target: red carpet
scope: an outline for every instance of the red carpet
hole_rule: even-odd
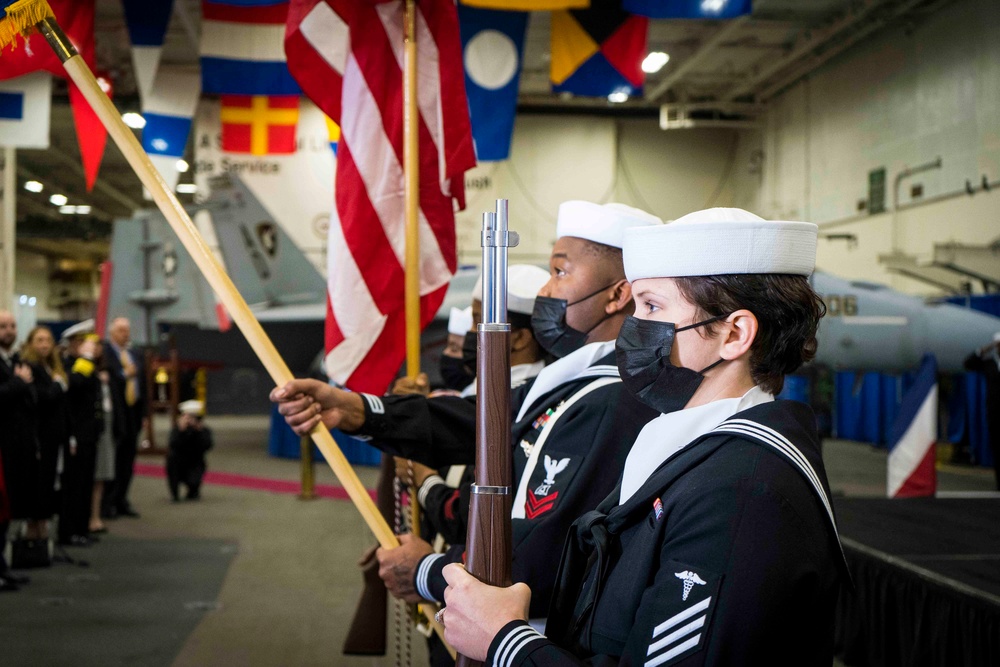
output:
[[[300,481],[282,480],[224,472],[208,471],[204,477],[204,484],[227,486],[237,488],[298,495],[301,490]],[[318,497],[348,500],[349,496],[343,487],[326,484],[315,484],[315,492]],[[136,475],[158,478],[166,478],[165,466],[145,463],[136,463],[134,470]],[[375,499],[375,490],[369,490],[369,494]]]

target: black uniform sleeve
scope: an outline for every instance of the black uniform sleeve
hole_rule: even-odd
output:
[[[475,401],[449,395],[431,398],[416,395],[376,397],[368,394],[362,394],[365,416],[364,427],[358,434],[370,439],[370,444],[389,454],[413,460],[436,469],[450,465],[475,463]]]
[[[440,534],[448,544],[464,543],[467,531],[467,520],[470,501],[470,485],[464,482],[460,488],[449,487],[440,476],[434,475],[427,479],[421,488],[418,496],[426,518],[436,534]]]
[[[443,573],[444,567],[451,563],[462,562],[465,549],[465,544],[454,545],[442,554],[430,554],[426,556],[419,562],[414,575],[414,587],[418,594],[425,599],[444,603],[444,591],[447,586]]]
[[[496,636],[491,643],[485,664],[497,667],[511,667],[515,665],[528,667],[552,665],[556,667],[587,664],[561,648],[533,629],[527,622],[519,620],[508,623]]]

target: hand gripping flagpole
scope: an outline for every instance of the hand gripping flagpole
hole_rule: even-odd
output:
[[[58,24],[45,0],[23,0],[7,8],[8,17],[0,27],[0,49],[18,34],[24,34],[33,26],[39,30],[60,59],[66,71],[90,104],[202,273],[226,308],[276,385],[281,386],[295,378],[245,301],[221,266],[180,203],[149,159],[131,130],[125,125],[113,103],[100,88],[93,74]],[[379,512],[368,492],[325,427],[319,424],[311,431],[310,435],[382,547],[393,548],[399,545],[398,539]],[[19,27],[10,25],[19,18],[23,21]]]
[[[512,538],[511,516],[512,500],[512,473],[510,395],[510,326],[507,316],[507,249],[518,244],[518,234],[508,231],[508,201],[500,198],[496,203],[496,211],[484,213],[482,233],[483,273],[483,318],[477,332],[476,460],[469,512],[466,558],[468,571],[485,583],[495,586],[509,586],[511,582]],[[465,656],[459,656],[457,667],[467,667],[478,664]]]

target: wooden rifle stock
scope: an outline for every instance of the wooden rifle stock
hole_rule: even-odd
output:
[[[485,583],[495,586],[511,586],[512,539],[511,535],[512,473],[510,390],[510,325],[506,321],[506,248],[517,244],[517,235],[507,232],[507,200],[497,200],[497,213],[484,213],[483,234],[483,321],[477,328],[477,353],[476,468],[470,503],[466,556],[466,565],[469,572]],[[463,667],[481,664],[459,654],[456,665]]]

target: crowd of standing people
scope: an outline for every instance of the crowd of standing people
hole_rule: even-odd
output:
[[[130,323],[125,317],[112,320],[106,341],[97,337],[92,319],[63,331],[59,346],[49,327],[35,326],[16,350],[18,337],[16,321],[10,312],[0,310],[0,421],[5,426],[0,445],[0,591],[15,591],[28,582],[28,577],[13,573],[3,555],[9,538],[15,544],[12,553],[31,553],[36,557],[47,558],[51,538],[64,546],[89,546],[99,540],[98,534],[108,531],[104,520],[140,516],[128,500],[139,433],[146,427],[143,358],[130,347]]]

